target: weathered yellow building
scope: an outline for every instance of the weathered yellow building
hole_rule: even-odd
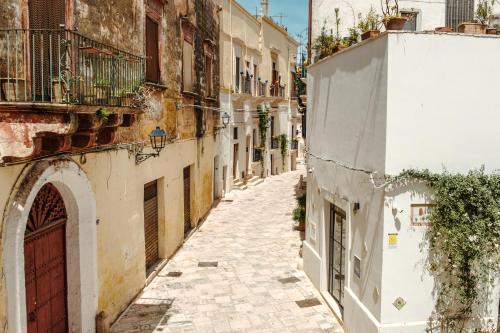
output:
[[[220,56],[221,71],[220,94],[221,110],[229,115],[231,120],[229,126],[222,130],[218,147],[224,169],[222,183],[222,191],[229,191],[233,188],[245,188],[245,184],[258,182],[260,178],[295,169],[297,154],[297,126],[300,122],[300,117],[297,111],[297,102],[294,97],[295,87],[295,60],[298,44],[283,27],[274,22],[268,15],[264,6],[262,15],[255,17],[234,0],[218,0],[221,7]]]
[[[96,317],[99,325],[113,322],[167,258],[174,254],[189,233],[211,209],[215,193],[216,141],[219,134],[219,76],[219,8],[211,1],[124,0],[112,6],[107,2],[81,0],[27,1],[7,0],[0,3],[0,221],[1,233],[0,332],[35,332],[58,322],[62,331],[96,332]],[[160,145],[154,151],[148,136],[158,126],[167,134],[156,138]],[[159,156],[142,155],[159,151]]]

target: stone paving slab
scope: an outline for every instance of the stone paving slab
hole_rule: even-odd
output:
[[[184,245],[118,321],[112,326],[111,333],[141,333],[145,332],[184,333],[198,332],[207,333],[249,333],[320,332],[343,333],[341,326],[303,272],[297,269],[300,240],[299,232],[293,230],[293,222],[290,214],[295,205],[294,187],[303,171],[295,171],[266,179],[264,183],[244,191],[234,191],[212,211],[202,226]],[[314,305],[303,307],[298,306],[310,303]],[[314,299],[320,302],[305,301]]]

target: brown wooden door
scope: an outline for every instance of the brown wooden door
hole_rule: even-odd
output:
[[[146,16],[146,79],[148,82],[159,83],[160,81],[159,51],[159,47],[158,46],[159,42],[158,29],[158,23],[148,16]]]
[[[191,211],[191,193],[190,166],[183,168],[183,177],[184,199],[184,231],[186,237],[192,228]]]
[[[144,222],[145,244],[146,272],[159,261],[158,232],[158,204],[157,185],[157,181],[150,182],[144,186]]]
[[[32,206],[26,228],[24,245],[26,302],[27,318],[27,333],[62,333],[67,332],[67,294],[66,271],[66,221],[67,217],[64,203],[57,189],[50,183],[42,187],[36,197]]]
[[[238,179],[239,175],[238,174],[238,167],[239,149],[239,145],[237,142],[235,145],[234,143],[233,154],[233,178],[234,180]]]

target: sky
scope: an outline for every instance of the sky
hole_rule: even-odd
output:
[[[269,0],[269,15],[272,16],[284,14],[288,16],[282,19],[283,24],[287,27],[289,32],[296,40],[305,44],[307,43],[308,5],[308,0]],[[260,0],[238,0],[236,1],[251,13],[255,15],[257,7],[257,13],[260,13]],[[280,17],[272,17],[276,22],[280,23]],[[302,41],[301,39],[296,35],[302,33]]]

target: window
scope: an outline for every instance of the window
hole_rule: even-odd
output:
[[[446,26],[450,27],[457,31],[458,27],[462,22],[471,21],[474,17],[474,11],[475,7],[474,0],[446,0]]]
[[[150,17],[146,15],[146,81],[155,83],[159,83],[160,79],[159,52],[159,36],[158,32],[159,28],[158,23]]]
[[[213,75],[212,66],[212,57],[206,54],[205,59],[205,92],[208,97],[212,96],[213,85],[212,80]]]
[[[274,138],[275,134],[274,136],[275,131],[274,126],[275,128],[275,117],[273,116],[271,116],[271,122],[270,126],[271,134],[271,138]]]
[[[240,91],[240,57],[236,57],[235,60],[235,91]]]
[[[213,53],[213,47],[214,43],[211,41],[206,40],[204,44],[205,62],[205,96],[210,97],[214,96],[213,85],[213,58],[214,60]]]
[[[236,140],[238,139],[238,127],[234,127],[233,130],[233,139]]]
[[[401,11],[402,18],[403,17],[404,17],[408,19],[403,28],[403,30],[412,31],[417,31],[417,20],[419,13],[414,11]]]
[[[256,147],[257,145],[257,131],[258,130],[254,129],[252,131],[252,143],[253,147]]]
[[[188,92],[193,92],[194,58],[193,38],[194,32],[194,26],[187,20],[183,20],[182,24],[183,32],[183,60],[182,64],[183,86],[183,91]]]

